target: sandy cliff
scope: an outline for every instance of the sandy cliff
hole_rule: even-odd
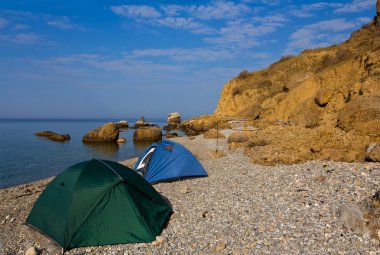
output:
[[[252,158],[253,162],[262,164],[295,163],[313,159],[347,161],[380,160],[380,0],[376,4],[377,14],[371,22],[351,34],[350,38],[343,43],[325,48],[306,50],[296,56],[285,56],[265,69],[254,72],[244,71],[227,83],[222,90],[220,99],[213,115],[204,116],[185,122],[186,126],[198,133],[205,131],[219,123],[219,128],[226,126],[226,120],[237,119],[244,119],[251,125],[258,127],[258,130],[248,132],[251,138],[248,143],[230,146],[231,148],[244,147],[247,154]],[[378,155],[370,158],[368,149],[373,149]]]

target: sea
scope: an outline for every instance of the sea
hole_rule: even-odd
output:
[[[125,160],[139,156],[152,142],[134,142],[133,137],[134,129],[121,129],[119,136],[126,138],[127,142],[123,144],[85,144],[81,141],[83,136],[90,131],[108,122],[117,122],[121,119],[51,119],[47,120],[37,119],[0,119],[0,189],[44,179],[48,177],[55,176],[68,167],[77,163],[95,158],[116,161],[120,161]],[[38,137],[33,134],[39,131],[52,131],[61,134],[70,134],[71,140],[64,142],[55,142],[43,137]],[[158,125],[162,128],[166,124],[166,120],[162,119],[146,119],[147,122],[153,123]],[[138,119],[126,119],[131,127]],[[180,135],[184,135],[183,131],[175,130]]]

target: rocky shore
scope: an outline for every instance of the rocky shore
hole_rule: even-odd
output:
[[[337,213],[340,206],[348,202],[358,203],[372,195],[379,189],[380,179],[380,163],[344,163],[329,161],[311,161],[301,164],[268,166],[254,165],[241,149],[230,150],[226,140],[232,130],[222,130],[224,137],[217,139],[206,139],[201,135],[193,137],[181,137],[172,139],[183,144],[197,156],[209,174],[207,178],[190,179],[176,182],[157,184],[153,186],[172,203],[174,212],[167,226],[162,232],[160,242],[140,244],[133,244],[96,247],[87,247],[71,250],[66,253],[72,255],[89,254],[231,254],[379,254],[379,239],[365,239],[360,235],[344,229],[338,222]],[[24,254],[29,247],[36,247],[41,254],[54,254],[60,251],[38,239],[32,238],[23,223],[35,201],[51,178],[41,181],[0,190],[0,254]],[[134,159],[121,162],[132,167]],[[216,148],[221,153],[215,153]]]

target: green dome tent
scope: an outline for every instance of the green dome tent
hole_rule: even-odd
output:
[[[30,225],[55,241],[66,250],[77,247],[142,242],[151,242],[159,235],[171,212],[171,207],[151,185],[142,177],[128,167],[112,161],[94,159],[79,163],[66,169],[49,183],[34,205],[26,221]]]

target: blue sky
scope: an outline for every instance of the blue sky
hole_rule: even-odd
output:
[[[186,118],[213,113],[224,84],[243,70],[253,71],[264,68],[284,55],[296,54],[307,48],[323,47],[344,41],[354,31],[370,21],[375,14],[375,0],[332,1],[254,0],[232,1],[81,1],[1,0],[0,5],[0,118],[131,118],[143,115],[149,118],[165,118],[168,113],[178,111]]]

